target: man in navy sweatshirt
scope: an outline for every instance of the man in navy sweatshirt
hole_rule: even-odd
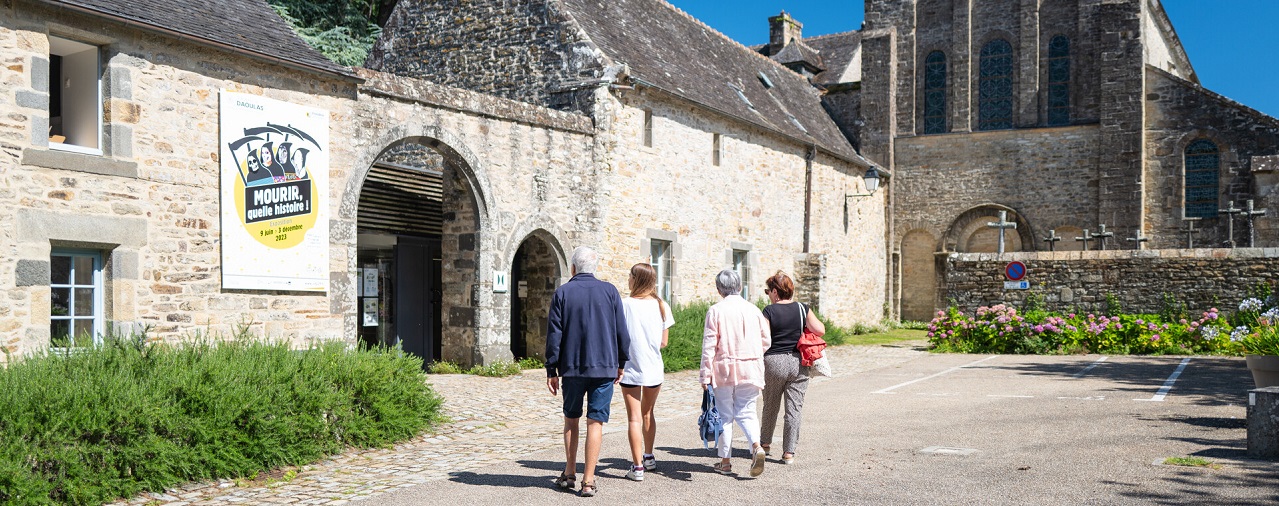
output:
[[[583,396],[586,400],[587,432],[585,454],[585,468],[580,495],[589,497],[596,493],[595,470],[602,442],[602,425],[608,421],[614,384],[620,380],[628,356],[629,340],[620,293],[612,284],[596,279],[594,273],[598,264],[598,254],[590,248],[579,247],[572,252],[572,278],[554,292],[549,312],[545,355],[547,371],[547,386],[553,396],[563,389],[564,438],[566,454],[566,469],[555,481],[560,488],[572,489],[575,481],[577,448],[579,437],[579,421],[583,413]]]

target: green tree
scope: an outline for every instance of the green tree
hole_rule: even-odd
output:
[[[287,22],[300,37],[335,63],[351,66],[362,65],[380,34],[381,28],[395,6],[395,0],[268,0],[273,9]]]

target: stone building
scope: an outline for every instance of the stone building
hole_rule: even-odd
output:
[[[479,363],[540,354],[548,294],[568,275],[567,254],[577,245],[593,245],[604,254],[600,276],[624,288],[626,270],[636,262],[654,262],[662,274],[662,293],[675,303],[714,298],[712,274],[726,267],[743,272],[751,298],[760,298],[763,278],[781,268],[803,279],[803,296],[840,323],[878,321],[888,296],[885,192],[867,192],[863,177],[870,166],[823,108],[821,95],[804,77],[733,42],[659,0],[614,2],[602,7],[584,2],[457,2],[456,11],[415,19],[415,11],[451,4],[402,2],[366,70],[334,66],[300,40],[261,0],[207,2],[14,0],[0,4],[0,252],[0,345],[8,356],[87,343],[109,332],[138,333],[161,340],[244,333],[306,342],[319,339],[398,345],[427,359]],[[285,215],[251,225],[250,200],[259,212],[304,212],[315,222],[309,230]],[[324,135],[263,115],[279,107],[324,127]],[[232,113],[262,121],[261,127],[228,127]],[[273,249],[255,244],[287,236],[297,245]],[[296,207],[269,207],[272,199],[299,197]],[[309,277],[273,276],[274,271],[320,273]]]
[[[812,81],[827,90],[825,105],[865,157],[890,169],[892,277],[901,295],[893,302],[904,319],[925,319],[945,301],[939,289],[945,255],[955,252],[994,252],[999,233],[988,226],[1002,210],[1018,228],[1007,233],[1007,251],[1047,251],[1043,238],[1055,233],[1057,250],[1077,250],[1104,225],[1109,248],[1185,248],[1187,217],[1195,222],[1197,245],[1215,247],[1247,243],[1249,220],[1222,211],[1254,199],[1256,209],[1275,207],[1273,168],[1256,158],[1279,153],[1279,121],[1203,88],[1159,0],[866,0],[865,24],[858,32],[797,40],[776,39],[760,51],[791,66],[820,71]],[[1279,246],[1273,210],[1254,222],[1257,246]],[[839,69],[823,46],[858,52],[857,69]],[[1148,242],[1125,241],[1141,234]]]

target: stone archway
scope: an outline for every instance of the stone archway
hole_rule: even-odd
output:
[[[514,358],[534,357],[544,359],[545,340],[548,314],[552,297],[561,280],[562,253],[554,245],[553,237],[544,231],[529,235],[520,243],[511,261],[510,349]]]
[[[342,285],[345,296],[335,297],[347,310],[350,334],[363,335],[366,306],[365,286],[359,286],[365,267],[369,231],[381,234],[380,243],[396,252],[399,266],[414,266],[406,275],[433,284],[422,293],[400,295],[399,301],[421,296],[420,310],[426,312],[422,318],[407,322],[421,327],[431,337],[412,351],[428,359],[450,361],[468,365],[509,357],[507,350],[485,349],[494,337],[484,330],[483,323],[491,319],[492,298],[479,288],[487,265],[482,250],[491,213],[486,181],[475,156],[456,139],[433,128],[424,128],[422,132],[407,132],[407,127],[397,127],[383,137],[406,134],[386,142],[376,155],[367,157],[351,174],[339,213],[334,225],[335,237],[355,237],[348,241],[348,277],[335,283],[335,290]],[[405,220],[430,211],[430,205],[400,205],[401,218],[374,223],[366,211],[373,206],[366,190],[374,186],[392,187],[384,192],[411,192],[410,186],[435,195],[438,212],[433,229],[426,232],[403,224]],[[411,308],[399,311],[402,317],[411,313]],[[432,185],[423,182],[432,177],[437,181]]]
[[[955,218],[943,238],[943,247],[945,251],[970,252],[996,252],[999,233],[996,229],[990,228],[986,224],[998,221],[999,211],[1005,211],[1008,219],[1016,223],[1017,229],[1005,231],[1005,252],[1026,251],[1036,251],[1035,230],[1022,214],[1009,207],[997,204],[985,204],[968,209]]]
[[[901,267],[902,271],[901,290],[901,318],[905,320],[930,321],[936,308],[938,288],[935,253],[936,249],[936,239],[927,231],[917,229],[909,232],[903,237],[901,244]]]

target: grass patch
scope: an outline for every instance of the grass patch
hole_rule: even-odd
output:
[[[1188,457],[1170,457],[1164,460],[1162,464],[1167,465],[1193,467],[1204,467],[1212,469],[1219,469],[1221,466],[1207,459],[1199,457]]]
[[[412,437],[439,421],[442,401],[426,383],[420,360],[397,350],[351,350],[343,343],[326,343],[303,350],[291,349],[287,344],[246,340],[139,345],[137,340],[124,339],[70,353],[33,355],[0,369],[0,504],[97,504],[147,491],[160,491],[185,482],[260,476],[270,470],[307,464],[352,447],[383,447]]]
[[[457,363],[444,361],[432,363],[427,370],[433,374],[468,374],[489,377],[507,377],[518,374],[524,370],[545,368],[544,364],[540,359],[529,357],[520,359],[515,362],[498,361],[487,365],[477,365],[470,368],[464,368]]]
[[[670,328],[668,346],[663,352],[664,370],[668,372],[696,369],[700,367],[702,336],[706,313],[710,306],[711,302],[699,301],[685,305],[681,305],[674,308],[675,325]],[[879,325],[856,324],[851,327],[841,327],[833,324],[825,317],[819,314],[818,317],[826,327],[826,334],[822,337],[830,346],[849,345],[880,345],[906,341],[927,339],[926,330],[916,330],[922,324],[918,322],[908,322],[904,324],[886,322]]]

